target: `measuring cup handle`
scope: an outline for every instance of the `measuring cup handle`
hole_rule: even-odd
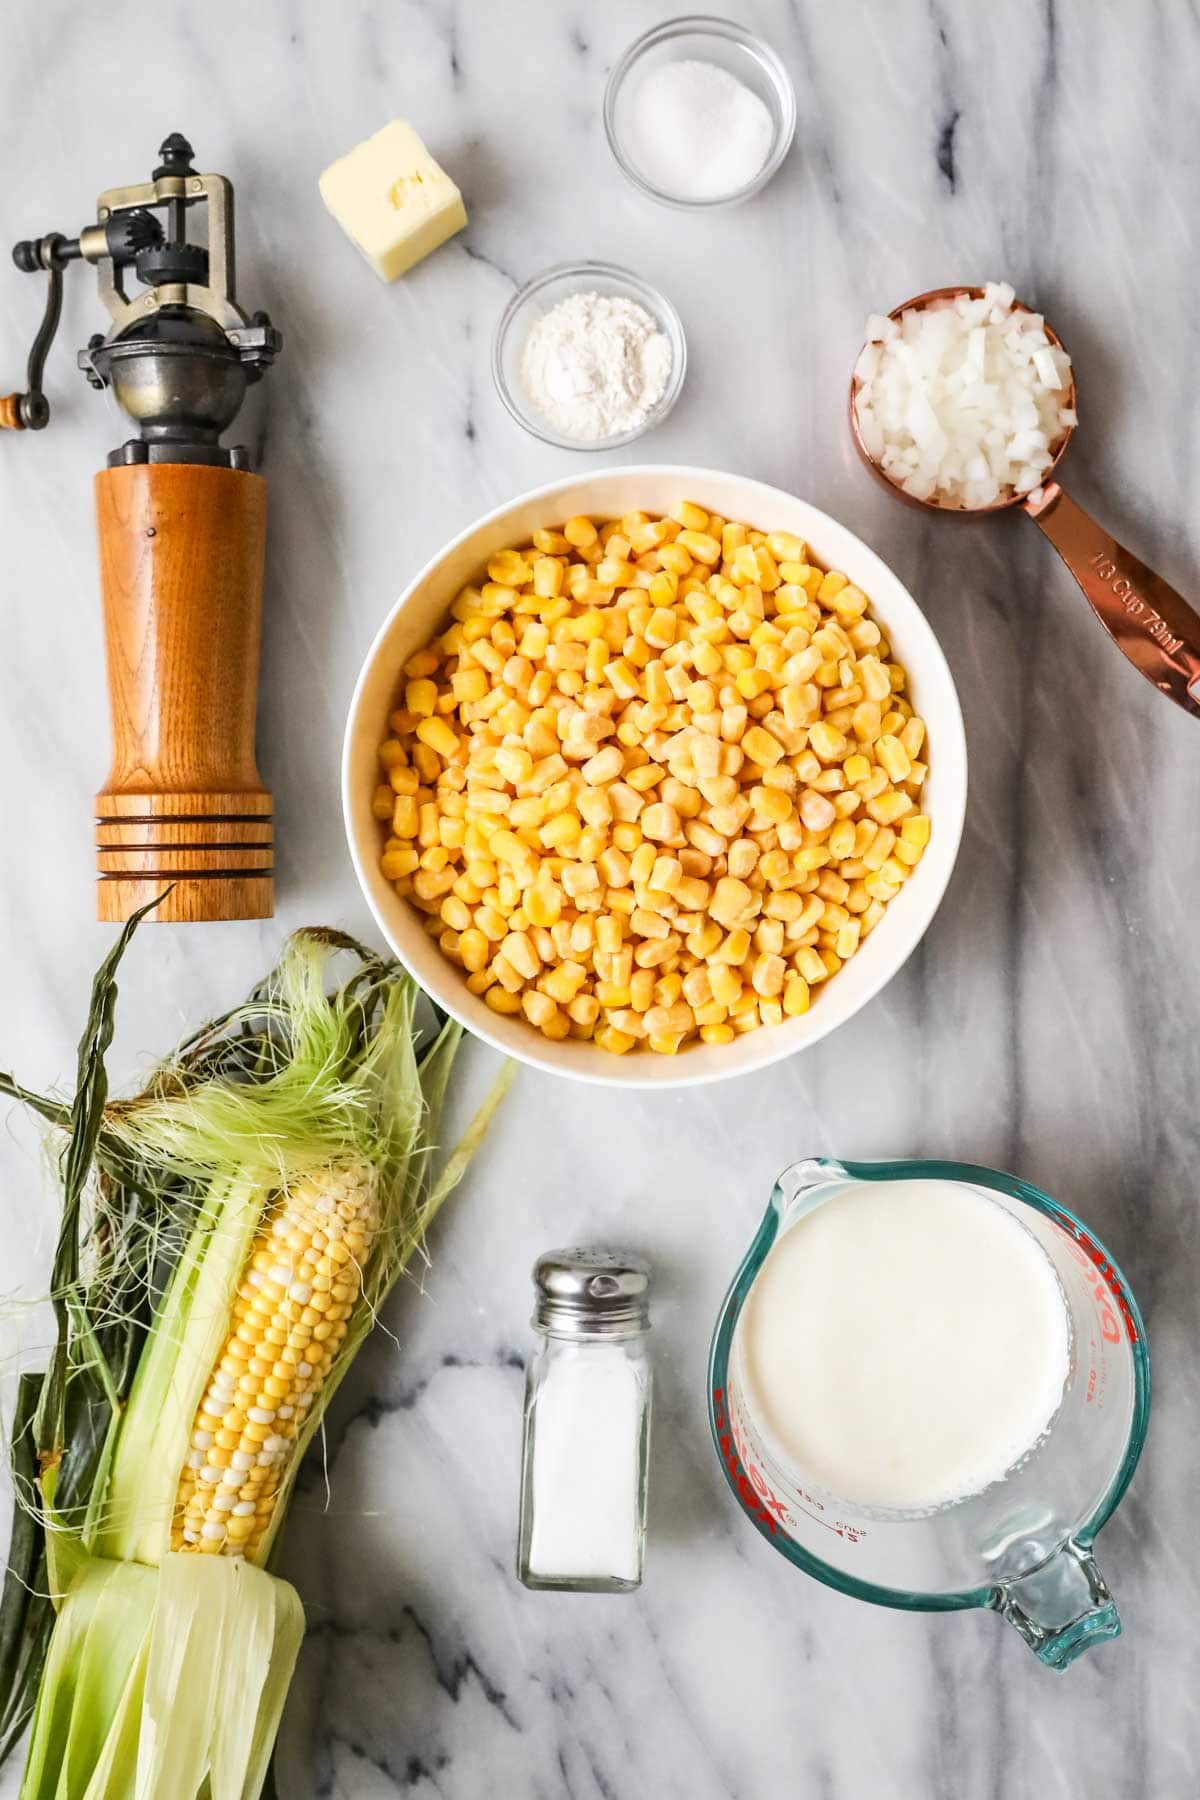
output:
[[[1068,1540],[1047,1562],[1024,1577],[998,1584],[991,1605],[1016,1628],[1042,1664],[1059,1671],[1065,1670],[1084,1650],[1120,1635],[1121,1626],[1118,1612],[1089,1548],[1074,1540]]]
[[[1052,481],[1024,503],[1024,509],[1057,549],[1102,625],[1125,656],[1152,684],[1192,716],[1200,719],[1200,614],[1173,588],[1133,556]]]

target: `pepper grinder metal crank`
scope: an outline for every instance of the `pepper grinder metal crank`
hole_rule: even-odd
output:
[[[270,367],[282,340],[264,312],[247,317],[235,300],[234,195],[226,177],[195,173],[187,139],[172,133],[149,182],[100,194],[96,221],[71,240],[56,232],[14,246],[17,268],[49,275],[46,309],[29,357],[26,392],[0,398],[0,429],[41,430],[51,415],[41,384],[45,360],[59,321],[64,268],[77,258],[95,264],[112,329],[92,338],[77,360],[93,388],[110,388],[139,433],[111,452],[95,484],[113,755],[112,768],[97,800],[98,918],[119,922],[173,881],[172,890],[150,917],[163,922],[270,917],[273,909],[272,801],[256,767],[254,743],[266,518],[266,484],[250,470],[245,449],[220,445],[250,385]],[[203,208],[207,243],[189,242],[188,227]],[[127,295],[124,282],[131,271],[145,291]]]

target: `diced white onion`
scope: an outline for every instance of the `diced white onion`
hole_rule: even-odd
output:
[[[1076,422],[1075,411],[1059,404],[1071,387],[1071,364],[1066,352],[1049,342],[1042,316],[1014,310],[1012,286],[992,283],[978,300],[964,294],[926,308],[906,310],[898,321],[872,315],[867,321],[865,345],[856,366],[855,415],[865,450],[888,478],[912,496],[954,508],[977,509],[1038,488],[1065,434]]]

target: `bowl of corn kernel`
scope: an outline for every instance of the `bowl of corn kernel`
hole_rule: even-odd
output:
[[[962,829],[967,784],[964,730],[952,676],[930,626],[894,573],[846,528],[804,501],[749,479],[701,469],[647,466],[611,469],[547,486],[501,507],[457,537],[410,584],[377,634],[355,688],[343,750],[343,802],[352,860],[378,925],[396,953],[440,1006],[506,1053],[551,1072],[622,1086],[690,1085],[750,1072],[817,1041],[853,1015],[902,967],[932,919],[952,872]]]

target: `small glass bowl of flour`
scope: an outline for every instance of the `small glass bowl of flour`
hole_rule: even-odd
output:
[[[662,23],[634,42],[611,70],[604,99],[604,123],[611,150],[622,171],[640,192],[662,203],[684,210],[704,210],[741,203],[763,188],[781,166],[793,142],[797,110],[794,90],[785,66],[770,47],[735,23],[715,18],[685,17]]]
[[[603,262],[585,261],[557,266],[526,284],[514,296],[499,321],[493,347],[493,372],[499,396],[514,419],[540,440],[565,449],[606,450],[628,444],[662,422],[673,407],[684,382],[687,354],[682,322],[667,298],[629,271]]]

